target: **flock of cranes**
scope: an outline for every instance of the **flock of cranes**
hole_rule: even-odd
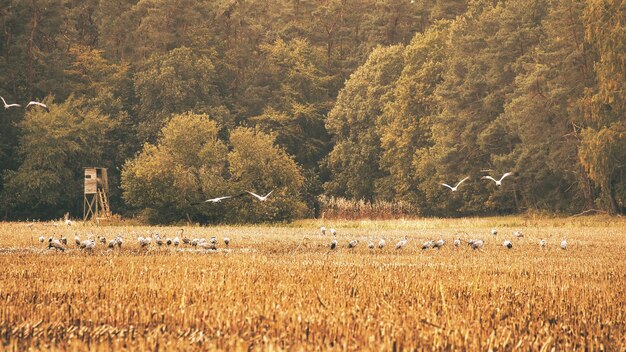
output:
[[[471,249],[478,250],[484,247],[485,241],[481,239],[470,239],[465,241],[458,237],[454,239],[453,244],[456,247],[460,247],[463,242],[466,242]],[[436,240],[428,240],[422,243],[421,248],[422,250],[435,249],[441,249],[446,243],[445,239],[440,239]],[[369,250],[375,250],[377,246],[379,250],[382,249],[386,246],[386,242],[385,238],[380,238],[377,245],[373,241],[369,241],[368,246]],[[339,243],[336,237],[336,230],[332,228],[329,230],[334,237],[329,246],[332,251],[339,247]],[[395,244],[395,249],[399,250],[406,247],[409,240],[407,235]],[[348,241],[347,248],[350,249],[355,248],[359,243],[359,239],[353,239]],[[502,244],[504,248],[511,249],[513,248],[513,243],[510,239],[505,239]],[[538,243],[541,249],[546,248],[548,242],[544,239],[541,239]],[[513,231],[512,236],[519,239],[525,236],[519,231]],[[567,250],[567,239],[563,239],[560,244],[560,248],[563,250]],[[322,235],[326,235],[326,229],[323,225],[320,229]],[[495,237],[498,233],[497,229],[492,229],[491,234]]]
[[[204,200],[205,201],[196,202],[192,202],[191,205],[195,205],[209,203],[219,203],[223,200],[228,199],[240,197],[245,195],[248,194],[260,201],[263,202],[267,201],[268,197],[272,194],[274,190],[270,191],[270,192],[263,196],[261,196],[255,193],[250,191],[246,191],[237,195],[231,196],[224,196],[216,197]]]
[[[211,236],[208,240],[202,237],[196,238],[189,238],[183,235],[185,229],[181,228],[175,237],[163,237],[157,232],[137,237],[137,243],[140,248],[146,248],[154,244],[159,247],[169,247],[178,248],[183,245],[208,250],[217,250],[218,242],[217,236]],[[87,235],[87,239],[81,239],[79,235],[75,233],[74,242],[77,249],[90,251],[96,247],[97,242],[109,249],[121,249],[124,241],[123,237],[120,233],[112,239],[108,240],[103,236]],[[43,235],[38,238],[40,243],[47,243],[49,249],[53,249],[57,251],[65,251],[68,247],[68,239],[63,236],[56,238],[52,236],[47,238]],[[457,236],[452,243],[454,247],[460,247],[463,242],[476,251],[484,248],[485,240],[481,239],[471,239],[465,240]],[[440,249],[446,245],[446,240],[440,238],[436,240],[427,240],[421,244],[421,250]],[[331,227],[328,231],[333,237],[328,247],[331,251],[340,248],[337,236],[337,231]],[[371,250],[386,248],[387,240],[383,237],[376,243],[370,239],[367,247]],[[395,244],[395,250],[400,250],[408,246],[409,239],[406,235]],[[360,244],[360,239],[349,239],[346,246],[349,250],[355,248]],[[510,239],[503,239],[502,246],[507,249],[511,249],[515,246]],[[521,231],[513,231],[511,236],[520,239],[525,237]],[[539,239],[538,244],[541,249],[548,247],[546,239]],[[563,239],[560,244],[562,251],[567,249],[567,239]],[[228,247],[232,240],[228,237],[223,237],[224,246]],[[493,238],[498,238],[498,231],[493,228],[490,232]],[[72,222],[66,214],[65,219],[65,225],[72,226]],[[323,225],[320,230],[322,236],[326,236],[327,230]],[[35,223],[31,222],[26,225],[32,229]],[[53,226],[59,226],[58,222]]]
[[[36,101],[30,101],[25,107],[26,111],[33,107],[38,107],[43,108],[46,112],[50,112],[50,111],[47,105]],[[23,106],[20,104],[16,103],[8,104],[5,99],[1,96],[0,97],[2,101],[5,110],[7,110],[13,108],[20,108]]]
[[[263,202],[267,201],[269,196],[273,193],[274,189],[268,193],[262,196],[250,191],[246,191],[242,193],[235,195],[228,195],[216,197],[197,202],[191,202],[190,205],[196,205],[209,203],[213,203],[213,204],[222,202],[223,200],[235,198],[243,196],[247,194],[251,195],[259,201]],[[492,180],[496,186],[501,186],[504,179],[510,176],[516,175],[516,172],[507,172],[501,176],[500,179],[496,179],[490,176],[482,176],[481,179]],[[441,185],[448,188],[453,192],[457,191],[460,185],[471,178],[468,176],[459,181],[455,186],[451,186],[443,182]],[[331,229],[331,234],[335,234],[333,233],[334,229]],[[325,233],[326,229],[323,229],[324,234]]]
[[[137,243],[140,248],[147,248],[153,243],[160,248],[164,246],[177,248],[182,245],[187,245],[191,247],[196,247],[207,250],[217,250],[218,240],[216,236],[211,236],[208,241],[206,238],[188,238],[183,236],[184,229],[180,229],[180,234],[172,238],[170,237],[163,238],[159,233],[155,233],[137,238]],[[117,235],[112,239],[107,241],[106,237],[102,236],[89,235],[84,240],[77,234],[75,234],[74,241],[76,248],[81,250],[90,251],[95,250],[97,241],[110,250],[121,249],[124,241],[122,235]],[[39,236],[39,243],[48,243],[46,248],[58,251],[64,251],[69,248],[67,237],[61,236],[58,238],[51,236],[46,240],[45,236]],[[223,242],[227,248],[231,241],[229,237],[224,237]]]
[[[513,172],[506,172],[506,173],[502,175],[500,179],[496,179],[491,176],[482,176],[481,179],[491,180],[491,181],[495,182],[496,187],[497,186],[501,186],[504,179],[507,177],[512,176],[517,174]],[[448,188],[453,192],[455,192],[459,189],[457,188],[471,177],[467,176],[458,182],[455,186],[451,186],[445,183],[443,183],[440,185]]]

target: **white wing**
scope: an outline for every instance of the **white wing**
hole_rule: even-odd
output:
[[[253,192],[249,191],[246,191],[246,192],[260,200],[263,198],[264,197],[262,197],[258,195]]]
[[[506,173],[500,178],[500,182],[501,181],[505,178],[509,176],[514,175],[514,173],[512,172],[508,172]]]
[[[450,186],[450,185],[443,183],[440,185],[450,188],[452,190],[454,190],[453,187]]]
[[[233,196],[225,196],[221,197],[218,197],[206,200],[205,202],[220,202],[221,200],[230,198]]]
[[[488,176],[483,176],[482,179],[488,179],[493,181],[497,183],[498,181],[493,178],[494,177]]]
[[[28,103],[26,107],[28,109],[30,106],[35,105],[39,106],[43,108],[47,111],[49,112],[49,109],[46,104],[40,103],[41,102],[32,101]]]
[[[469,179],[469,175],[468,177],[466,177],[460,181],[459,181],[455,187],[456,188],[457,188],[464,182]]]
[[[7,104],[7,103],[4,98],[0,96],[0,98],[2,101],[4,105],[5,109],[7,109],[13,107],[21,107],[21,105],[16,103],[12,104]]]
[[[267,198],[274,190],[271,191],[264,196],[263,198]]]

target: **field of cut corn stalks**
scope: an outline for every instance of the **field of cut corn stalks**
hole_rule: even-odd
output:
[[[510,217],[498,218],[438,220],[345,221],[329,222],[310,220],[275,227],[267,226],[169,227],[100,226],[57,223],[0,223],[0,341],[2,350],[54,349],[71,350],[295,350],[559,350],[626,350],[626,221],[616,218],[536,219]],[[182,239],[209,239],[216,236],[215,249],[182,243]],[[80,249],[74,242],[75,236],[96,241],[95,249]],[[68,238],[64,250],[48,249],[49,238]],[[443,248],[422,250],[424,241],[444,239]],[[156,233],[164,240],[180,237],[179,246],[155,243]],[[468,239],[483,239],[484,247],[473,251],[467,244]],[[123,245],[108,249],[108,242],[119,235]],[[331,227],[336,229],[337,249],[331,250]],[[152,237],[151,243],[140,247],[137,237]],[[403,248],[396,250],[395,245],[406,236],[408,240]],[[503,247],[503,240],[511,240],[512,249]],[[347,248],[351,240],[359,240],[355,248]],[[458,248],[452,244],[457,237],[463,241]],[[567,249],[559,248],[563,239],[567,240]],[[377,246],[382,237],[386,244],[382,249]],[[320,231],[321,225],[329,229],[324,236]],[[524,237],[512,237],[514,230]],[[544,238],[546,247],[538,244]]]

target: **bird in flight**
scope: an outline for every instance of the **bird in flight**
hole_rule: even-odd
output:
[[[47,105],[39,102],[34,101],[30,101],[26,106],[25,108],[28,109],[33,106],[37,106],[42,107],[45,111],[49,113],[50,111]]]
[[[8,109],[14,107],[21,107],[21,105],[16,103],[12,104],[7,104],[7,103],[4,98],[0,96],[0,98],[2,101],[5,109]]]
[[[469,175],[468,177],[466,177],[460,181],[453,187],[445,183],[443,183],[440,185],[450,188],[452,192],[456,192],[459,186],[464,182],[469,179]]]
[[[261,196],[250,191],[245,191],[249,194],[253,196],[258,199],[258,200],[263,202],[267,200],[267,199],[273,191],[274,190],[272,190],[264,196]]]
[[[218,203],[225,199],[233,198],[233,196],[221,196],[223,197],[218,197],[205,200],[204,201],[191,203],[191,205],[196,205],[206,203]]]
[[[244,195],[247,193],[242,193],[232,196],[225,196],[217,197],[198,202],[190,202],[191,205],[195,205],[207,203],[219,203],[223,200],[225,199],[236,198]]]
[[[496,184],[496,186],[501,186],[502,184],[503,179],[514,174],[513,172],[507,172],[498,180],[497,180],[490,176],[483,176],[482,179],[488,179],[494,181]]]

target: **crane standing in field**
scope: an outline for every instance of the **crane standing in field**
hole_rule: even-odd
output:
[[[407,245],[408,241],[408,239],[406,235],[405,237],[396,244],[395,249],[398,250],[402,249],[403,248]]]

